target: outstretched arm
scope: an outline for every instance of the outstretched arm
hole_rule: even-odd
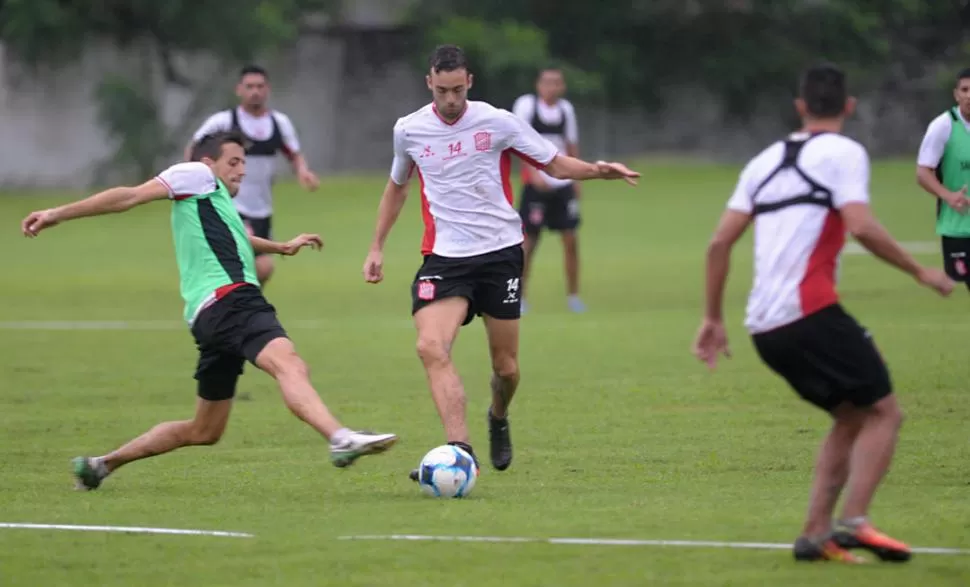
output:
[[[587,180],[592,179],[623,179],[631,185],[636,185],[640,174],[631,170],[621,163],[598,161],[594,163],[589,163],[567,155],[558,154],[543,170],[550,175],[559,179]]]
[[[278,242],[250,235],[249,239],[254,251],[258,253],[286,255],[289,256],[294,255],[304,247],[309,246],[317,250],[321,249],[323,245],[321,237],[315,234],[302,234],[297,237],[287,242]]]
[[[51,209],[33,212],[22,221],[22,230],[25,235],[31,237],[35,236],[44,229],[72,219],[123,212],[142,204],[169,197],[169,188],[156,177],[136,187],[117,187],[106,190],[82,200]]]

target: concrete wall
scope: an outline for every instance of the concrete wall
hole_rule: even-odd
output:
[[[236,71],[225,71],[206,59],[182,57],[179,64],[194,80],[213,89],[205,94],[207,105],[195,115],[189,112],[195,92],[165,85],[137,48],[123,53],[110,46],[91,46],[75,65],[54,70],[30,71],[4,53],[0,45],[0,126],[5,140],[0,141],[0,187],[81,187],[89,184],[114,149],[97,120],[93,92],[104,75],[116,72],[138,77],[155,86],[164,117],[172,129],[180,128],[180,144],[209,111],[228,105]],[[300,134],[306,156],[313,167],[324,174],[386,170],[391,156],[391,129],[396,118],[424,104],[429,98],[420,72],[413,69],[414,39],[406,32],[388,29],[323,36],[309,33],[265,60],[274,84],[273,105],[291,116]],[[634,113],[605,113],[580,108],[582,148],[587,157],[626,156],[646,152],[681,153],[731,161],[742,161],[787,128],[777,116],[762,116],[746,122],[725,122],[716,101],[701,92],[684,90],[663,113],[651,116]],[[913,156],[926,125],[943,101],[934,87],[913,88],[867,97],[849,131],[866,143],[875,155],[898,154]],[[173,151],[162,163],[174,161],[178,154]]]

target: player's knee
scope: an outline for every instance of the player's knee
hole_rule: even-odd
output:
[[[416,350],[419,357],[426,366],[439,365],[447,364],[450,360],[450,351],[449,346],[440,338],[425,336],[419,336],[416,345]]]
[[[188,444],[200,446],[211,446],[217,444],[222,437],[224,432],[224,426],[210,425],[203,423],[194,423],[189,432]]]
[[[519,367],[517,359],[514,355],[503,355],[493,358],[492,365],[494,374],[498,377],[504,379],[511,379],[519,377]]]
[[[890,395],[875,403],[872,407],[872,415],[885,422],[893,424],[896,428],[900,428],[904,420],[904,415],[894,395]]]

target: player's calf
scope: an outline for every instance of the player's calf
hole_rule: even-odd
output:
[[[278,337],[269,342],[259,353],[255,361],[256,365],[276,379],[286,404],[292,413],[312,427],[330,441],[331,462],[339,468],[348,466],[362,456],[383,453],[397,442],[397,436],[393,434],[383,434],[351,430],[343,426],[332,414],[320,398],[309,379],[309,368],[296,352],[291,341],[285,337]]]

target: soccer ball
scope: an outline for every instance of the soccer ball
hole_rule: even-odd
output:
[[[467,496],[474,487],[479,474],[479,468],[475,461],[469,453],[459,447],[451,445],[442,445],[431,450],[423,458],[418,468],[418,482],[422,490],[427,494],[435,497],[458,498]]]

